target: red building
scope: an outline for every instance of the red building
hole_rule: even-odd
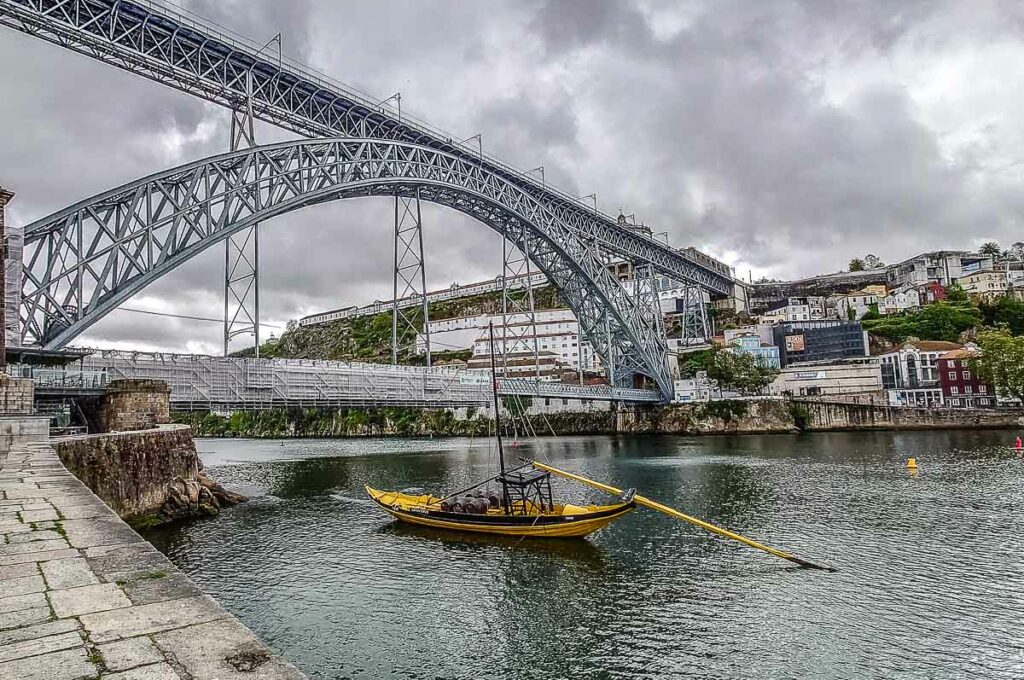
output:
[[[997,406],[995,391],[978,376],[972,369],[969,362],[972,352],[964,349],[956,349],[939,356],[937,372],[945,406],[953,408],[989,408]]]

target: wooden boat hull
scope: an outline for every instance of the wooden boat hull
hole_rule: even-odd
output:
[[[438,500],[430,496],[410,496],[396,492],[377,490],[367,486],[367,492],[375,503],[392,516],[402,522],[439,529],[508,536],[546,538],[579,538],[587,536],[629,513],[637,507],[633,501],[604,506],[557,506],[561,511],[557,513],[510,515],[499,513],[476,514],[444,512],[434,506]]]

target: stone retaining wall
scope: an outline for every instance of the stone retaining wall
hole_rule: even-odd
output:
[[[754,433],[780,433],[805,431],[931,429],[968,429],[1024,427],[1024,412],[1009,410],[924,409],[855,403],[839,403],[810,400],[771,400],[721,401],[708,403],[622,409],[616,416],[616,428],[619,433],[699,434]]]
[[[166,382],[146,379],[122,379],[109,382],[102,401],[101,414],[102,427],[104,432],[117,432],[150,429],[170,422],[169,400],[170,389]]]
[[[123,517],[157,512],[167,499],[169,484],[178,479],[195,482],[199,477],[200,465],[190,427],[182,425],[167,425],[148,430],[67,437],[55,439],[53,445],[67,469],[85,484],[111,508]]]

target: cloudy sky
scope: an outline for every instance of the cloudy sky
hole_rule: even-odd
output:
[[[548,180],[577,195],[596,192],[603,211],[633,213],[678,245],[694,245],[735,265],[739,273],[787,278],[842,269],[851,257],[871,252],[892,262],[929,249],[974,247],[987,240],[1022,241],[1024,132],[1018,107],[1024,99],[1024,11],[1019,3],[1002,1],[846,0],[460,0],[193,0],[183,5],[260,43],[281,31],[286,53],[381,99],[401,90],[403,108],[462,138],[482,132],[485,149],[523,168],[545,165]],[[8,220],[24,225],[80,199],[152,172],[227,150],[230,118],[225,110],[5,28],[0,31],[0,183],[17,192]],[[310,209],[268,221],[261,231],[264,321],[277,326],[314,311],[391,297],[392,205],[386,199],[360,199]],[[489,230],[456,213],[432,206],[424,215],[429,287],[492,277],[500,271],[501,245]],[[217,353],[222,332],[219,324],[117,312],[92,327],[76,344]],[[223,314],[223,249],[206,252],[139,294],[128,307],[215,318]],[[261,142],[288,138],[266,125],[256,131]]]

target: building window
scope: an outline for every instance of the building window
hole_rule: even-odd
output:
[[[562,405],[564,406],[568,406],[569,400],[565,398],[563,398],[562,401]]]
[[[959,406],[960,404],[960,399],[952,399],[951,402],[953,406]]]
[[[950,389],[950,393],[953,394],[958,394],[960,389],[956,386],[951,386]]]
[[[964,389],[965,393],[967,394],[971,394],[972,392],[972,386],[970,385],[966,385]]]
[[[969,381],[971,379],[971,375],[970,371],[963,371],[963,378],[965,381]]]
[[[957,375],[955,371],[951,371],[950,373],[949,371],[949,378],[951,381],[955,381]]]
[[[987,394],[987,385],[980,385],[978,389],[979,389],[979,393],[983,394]]]

